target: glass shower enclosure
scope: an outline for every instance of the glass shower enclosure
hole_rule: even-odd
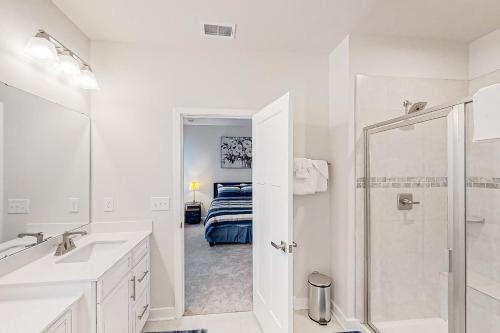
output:
[[[500,332],[500,306],[498,294],[500,279],[500,143],[472,143],[473,103],[469,100],[457,104],[429,109],[364,128],[365,147],[365,322],[372,331],[382,333],[426,333],[487,333]],[[489,317],[484,315],[489,310]]]

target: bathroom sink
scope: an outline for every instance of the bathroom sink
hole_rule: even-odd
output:
[[[126,242],[125,240],[117,240],[115,241],[98,241],[92,242],[80,248],[77,248],[63,258],[57,261],[57,264],[66,263],[81,263],[90,261],[103,255],[106,255],[118,249],[122,244]]]

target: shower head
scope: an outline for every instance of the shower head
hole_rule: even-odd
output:
[[[406,100],[403,102],[403,106],[405,107],[406,114],[408,114],[421,111],[424,110],[427,104],[427,102],[421,102],[411,103],[410,101]]]
[[[412,104],[408,111],[408,113],[411,113],[420,111],[424,110],[427,104],[427,102],[417,102],[413,104]]]

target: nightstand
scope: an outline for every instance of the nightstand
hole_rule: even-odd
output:
[[[201,209],[202,205],[201,202],[190,202],[185,204],[185,223],[190,224],[195,224],[200,223],[201,219]]]

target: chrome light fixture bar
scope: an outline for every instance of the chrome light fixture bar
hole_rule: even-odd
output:
[[[94,90],[98,90],[99,88],[96,78],[89,64],[59,41],[55,38],[43,30],[41,28],[30,40],[26,48],[26,52],[32,57],[38,61],[50,64],[57,64],[62,73],[72,76],[77,76],[80,85],[83,89]]]

